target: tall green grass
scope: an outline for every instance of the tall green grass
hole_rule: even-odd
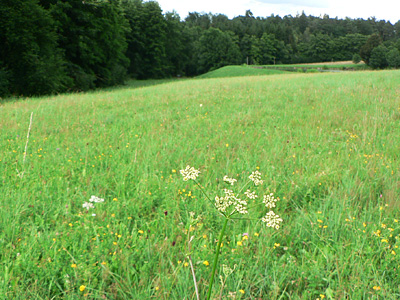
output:
[[[222,176],[245,178],[258,167],[265,177],[265,185],[280,198],[279,211],[284,221],[279,231],[268,229],[259,221],[237,222],[229,227],[220,255],[221,263],[235,269],[222,286],[218,278],[222,273],[222,265],[218,267],[213,297],[226,299],[234,294],[237,299],[396,299],[400,298],[399,277],[399,225],[400,75],[398,71],[330,74],[300,74],[187,80],[146,87],[28,99],[5,103],[0,106],[0,295],[11,299],[194,299],[194,288],[187,257],[187,235],[194,235],[192,255],[201,296],[205,297],[211,268],[203,262],[212,260],[222,222],[215,211],[203,197],[199,190],[181,180],[178,170],[189,164],[201,169],[201,185],[213,194],[223,187]],[[81,205],[93,195],[106,199],[88,213]],[[197,226],[187,227],[191,210],[202,217]],[[23,159],[31,111],[33,118],[25,163]],[[251,216],[259,219],[262,215],[256,212]],[[243,241],[243,233],[248,233],[249,238]]]

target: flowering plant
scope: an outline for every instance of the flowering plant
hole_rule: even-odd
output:
[[[263,185],[262,174],[257,170],[251,173],[246,183],[235,193],[232,189],[224,188],[221,194],[215,196],[214,201],[207,194],[197,180],[200,173],[200,171],[188,165],[186,168],[180,171],[184,181],[193,180],[199,187],[205,196],[215,208],[225,219],[220,234],[218,242],[211,275],[209,288],[206,298],[210,300],[215,273],[218,262],[221,244],[226,230],[227,224],[235,215],[242,216],[248,214],[249,207],[248,200],[254,200],[258,197],[263,199],[260,204],[264,204],[269,210],[261,220],[268,227],[279,229],[280,225],[283,221],[281,217],[273,212],[272,208],[276,207],[276,202],[280,199],[274,197],[273,193],[265,193],[261,198],[257,193],[257,191],[252,191],[248,187],[244,193],[241,192],[252,183],[256,187]],[[233,187],[237,183],[237,179],[226,176],[223,177],[223,181]],[[198,299],[197,287],[195,286]],[[194,270],[192,268],[192,274],[194,274]]]

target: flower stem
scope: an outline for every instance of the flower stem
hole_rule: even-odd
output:
[[[221,231],[220,234],[217,246],[216,254],[214,260],[212,271],[209,288],[208,290],[207,297],[206,299],[209,300],[211,297],[212,290],[213,284],[214,279],[217,265],[219,257],[222,240],[225,233],[225,232],[229,218],[226,218]]]

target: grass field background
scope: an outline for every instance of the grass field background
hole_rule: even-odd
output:
[[[286,74],[162,82],[103,91],[3,102],[0,107],[0,294],[11,299],[195,299],[194,288],[187,257],[187,237],[193,235],[192,254],[201,296],[205,295],[211,270],[211,264],[222,219],[192,183],[183,181],[178,171],[189,164],[201,170],[199,181],[212,196],[225,187],[221,179],[225,175],[243,180],[257,168],[264,176],[264,186],[281,198],[277,210],[284,220],[280,230],[267,229],[259,220],[266,211],[252,211],[252,220],[231,223],[227,230],[213,293],[215,299],[346,299],[399,299],[400,235],[400,174],[400,71],[395,71],[310,74]],[[92,195],[106,199],[88,213],[82,206]],[[222,274],[222,263],[235,269],[222,286],[218,276]],[[202,218],[194,228],[187,225],[191,210]],[[31,112],[33,119],[25,163],[23,158]]]

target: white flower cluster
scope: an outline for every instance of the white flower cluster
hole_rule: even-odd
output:
[[[244,193],[249,199],[254,199],[258,197],[255,192],[250,192],[252,191],[248,190]]]
[[[90,202],[99,203],[104,202],[104,199],[97,197],[93,195],[92,195],[90,199],[89,200]]]
[[[263,184],[263,180],[261,180],[261,174],[260,172],[256,170],[257,171],[252,172],[252,173],[249,177],[249,179],[253,181],[256,186],[261,185]]]
[[[104,202],[104,199],[97,197],[92,195],[90,199],[89,198],[89,202],[84,202],[84,205],[83,203],[82,207],[88,209],[86,210],[93,209],[95,208],[95,207],[93,203],[99,203]],[[95,214],[92,215],[95,216]]]
[[[225,195],[224,197],[220,197],[216,196],[215,199],[215,207],[216,207],[218,211],[225,213],[228,208],[233,205],[234,206],[236,211],[241,214],[245,214],[248,213],[247,208],[247,203],[246,201],[236,197],[232,190],[224,189]]]
[[[233,178],[229,178],[226,174],[223,178],[223,181],[228,183],[232,185],[234,185],[235,182],[237,182],[237,180]]]
[[[272,208],[276,206],[275,202],[276,203],[278,200],[277,198],[274,198],[273,193],[271,193],[267,195],[264,195],[263,199],[263,203],[265,204],[267,208]]]
[[[266,215],[266,216],[262,218],[262,220],[264,223],[268,223],[265,225],[268,227],[272,227],[276,229],[279,229],[280,225],[279,225],[283,220],[278,216],[280,215],[276,215],[273,211],[269,211]]]
[[[187,166],[184,170],[180,170],[181,175],[183,176],[183,180],[186,181],[188,181],[190,179],[195,180],[198,176],[200,172],[200,171],[195,169],[194,167],[190,167],[188,164]]]
[[[84,204],[82,206],[88,210],[91,208],[94,208],[94,205],[92,203],[88,202],[84,202]]]
[[[216,209],[220,212],[227,218],[237,213],[242,214],[248,214],[248,204],[246,200],[242,200],[238,194],[235,194],[231,189],[224,189],[224,196],[215,196],[215,200],[214,204]],[[262,218],[262,222],[266,223],[266,227],[272,227],[276,229],[280,229],[280,223],[283,222],[282,218],[271,210]],[[184,181],[188,181],[190,179],[194,180],[199,176],[200,171],[188,165],[184,170],[180,170]],[[276,207],[276,202],[280,199],[274,197],[273,193],[263,195],[263,202],[267,208],[271,209]],[[249,178],[253,182],[255,186],[262,185],[263,182],[260,171],[256,171],[252,172]],[[256,191],[252,191],[248,189],[244,193],[243,197],[253,200],[259,197],[256,193]],[[237,180],[224,175],[223,180],[233,186],[237,181]],[[191,222],[200,218],[195,218],[194,212],[190,212]],[[88,209],[94,206],[90,203],[85,203],[84,206]],[[90,201],[94,203],[99,201]]]

